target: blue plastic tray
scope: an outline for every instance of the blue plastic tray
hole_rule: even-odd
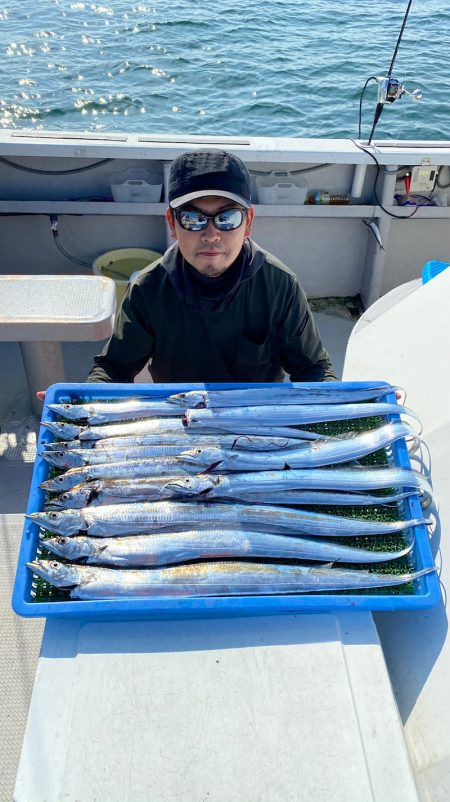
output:
[[[450,266],[449,262],[440,261],[436,260],[429,260],[424,266],[422,272],[422,284],[426,283],[438,275]]]
[[[138,618],[195,618],[209,616],[249,615],[320,611],[342,609],[390,610],[431,608],[441,599],[437,573],[430,573],[415,583],[415,593],[402,595],[397,588],[397,594],[332,594],[328,593],[291,596],[216,597],[194,599],[162,598],[111,599],[94,601],[61,601],[33,602],[31,594],[32,574],[25,564],[36,557],[39,527],[27,519],[24,527],[12,600],[13,609],[20,615],[28,617],[72,617],[89,619]],[[56,420],[46,404],[72,400],[105,399],[144,396],[163,399],[172,393],[195,389],[218,389],[247,387],[242,384],[144,385],[143,384],[55,384],[47,390],[42,421]],[[50,466],[37,456],[32,479],[27,513],[41,511],[44,501],[45,492],[39,489],[39,484],[48,477]],[[413,552],[415,569],[434,566],[426,526],[415,527],[415,546]],[[399,440],[392,445],[394,460],[398,466],[411,467],[405,441]],[[416,518],[423,517],[418,495],[406,498],[408,514]],[[53,438],[49,430],[41,426],[39,433],[38,450]],[[341,387],[358,387],[373,386],[374,382],[340,382]],[[317,387],[317,384],[295,383],[295,387]],[[385,399],[395,403],[396,399],[394,392]],[[274,386],[259,383],[259,387]]]

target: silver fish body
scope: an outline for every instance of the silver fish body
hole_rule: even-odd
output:
[[[174,476],[151,476],[142,478],[106,479],[98,479],[81,483],[53,498],[46,503],[45,511],[61,509],[80,509],[84,507],[116,504],[133,503],[143,501],[153,501],[182,496],[178,488],[169,487],[169,482]]]
[[[132,446],[128,448],[114,449],[74,449],[58,451],[54,450],[41,452],[40,456],[50,464],[60,468],[73,468],[85,465],[96,465],[124,461],[150,459],[157,457],[172,457],[180,454],[185,446],[181,444],[168,445]]]
[[[177,476],[181,473],[196,470],[195,466],[187,467],[183,465],[174,457],[156,457],[152,459],[132,460],[125,460],[121,462],[103,463],[96,465],[88,465],[70,469],[58,476],[44,481],[40,484],[40,488],[50,492],[59,493],[72,488],[81,483],[96,479],[131,478],[147,478],[151,476],[173,475]]]
[[[47,451],[56,450],[54,451],[73,449],[91,449],[95,447],[97,442],[103,442],[101,441],[90,441],[86,440],[82,441],[77,438],[73,439],[75,440],[71,440],[61,441],[62,440],[45,442],[45,450]]]
[[[143,434],[185,434],[185,429],[182,419],[177,417],[175,418],[153,418],[123,423],[114,423],[95,426],[82,426],[65,422],[47,421],[41,424],[46,427],[57,437],[67,441],[76,438],[83,440],[93,440],[123,436],[133,436]]]
[[[121,421],[143,419],[149,417],[182,416],[185,408],[172,403],[167,403],[164,399],[160,400],[129,399],[127,400],[112,400],[108,402],[92,402],[80,404],[63,403],[59,404],[48,404],[48,408],[54,413],[72,421],[87,420],[90,425],[108,423],[114,421]]]
[[[225,408],[210,408],[190,410],[186,410],[186,424],[188,429],[198,428],[204,425],[210,428],[216,427],[220,428],[221,424],[250,420],[253,424],[274,425],[298,425],[341,420],[359,419],[369,417],[399,415],[407,415],[416,419],[415,413],[403,406],[392,403],[379,402],[375,403],[362,403],[353,404],[289,405],[254,406]]]
[[[397,503],[412,495],[415,491],[391,493],[383,496],[359,492],[298,490],[288,490],[286,491],[266,491],[262,493],[236,493],[232,496],[220,497],[226,501],[239,501],[258,504],[312,506],[310,505],[341,506],[379,506],[388,504]]]
[[[369,229],[373,235],[379,246],[381,250],[385,250],[379,229],[377,225],[373,220],[369,222],[363,219],[363,222]]]
[[[277,470],[314,467],[337,464],[358,459],[382,448],[401,438],[414,436],[409,424],[401,422],[393,422],[375,429],[358,433],[354,432],[334,437],[325,438],[309,443],[300,443],[297,447],[286,452],[273,452],[263,455],[255,453],[246,453],[236,450],[227,452],[219,449],[198,448],[183,452],[178,458],[180,462],[198,465],[199,471],[240,471]]]
[[[188,437],[173,437],[173,442],[147,445],[130,442],[124,445],[117,446],[116,440],[121,438],[110,438],[100,441],[85,441],[106,444],[106,447],[90,448],[68,448],[58,449],[54,447],[41,452],[40,456],[49,463],[59,468],[70,468],[112,462],[178,455],[188,447],[209,446],[228,449],[236,448],[246,451],[273,451],[289,449],[298,446],[298,440],[283,438],[261,437],[242,435],[196,436],[192,435]]]
[[[184,427],[183,430],[175,433],[166,432],[158,433],[151,432],[147,434],[138,434],[132,435],[107,437],[103,439],[91,440],[77,438],[72,440],[44,442],[46,451],[51,450],[61,450],[84,449],[98,450],[103,449],[110,450],[141,446],[154,446],[173,445],[183,440],[189,445],[191,436]],[[196,434],[194,439],[207,441],[209,435]]]
[[[145,434],[136,434],[132,435],[107,437],[103,439],[78,441],[81,445],[76,447],[87,448],[92,448],[96,450],[115,450],[125,448],[131,448],[139,446],[154,446],[173,445],[182,442],[190,443],[189,434],[185,428],[175,433],[166,432],[158,433],[152,432]]]
[[[271,387],[222,390],[196,390],[174,394],[168,397],[167,401],[174,404],[178,407],[183,406],[187,408],[217,408],[277,404],[281,405],[302,404],[318,404],[351,403],[376,399],[395,391],[394,387],[385,383],[376,384],[372,386],[348,388],[333,382],[319,384],[315,387],[307,386],[303,387],[292,386],[287,383]]]
[[[87,536],[45,538],[41,544],[55,555],[71,560],[82,560],[89,565],[111,565],[119,567],[130,567],[172,564],[200,559],[230,559],[251,558],[304,559],[316,561],[337,561],[353,563],[371,563],[400,558],[407,555],[413,547],[414,539],[410,539],[405,547],[396,551],[380,551],[350,547],[320,539],[291,537],[280,534],[239,530],[199,530],[176,532],[166,532],[149,535],[138,535],[113,538],[95,538]]]
[[[250,419],[234,420],[220,420],[220,426],[215,424],[211,427],[207,427],[204,421],[197,422],[193,421],[188,422],[184,419],[187,434],[192,437],[206,434],[219,435],[233,434],[235,436],[247,436],[279,438],[310,441],[323,439],[323,435],[312,431],[305,430],[291,426],[285,426],[265,425],[261,422],[253,423]]]
[[[30,513],[26,517],[49,531],[69,536],[85,530],[92,536],[102,537],[152,533],[161,529],[224,528],[268,529],[272,532],[328,537],[373,535],[398,532],[429,522],[422,518],[397,521],[371,521],[284,507],[239,503],[201,503],[159,501],[155,502],[111,505],[84,508]]]
[[[229,448],[238,448],[244,450],[268,451],[293,447],[297,444],[297,439],[288,438],[284,436],[278,437],[264,434],[262,435],[236,434],[215,432],[211,434],[200,432],[193,434],[185,430],[176,434],[165,433],[159,434],[138,435],[127,437],[114,437],[93,441],[79,441],[83,447],[89,444],[98,450],[149,445],[181,445],[185,448],[191,445],[199,445],[203,443],[213,444],[218,447]]]
[[[239,448],[243,451],[275,451],[280,448],[290,448],[296,445],[297,440],[284,437],[275,437],[264,433],[259,435],[245,434],[232,434],[216,432],[210,434],[201,432],[191,433],[185,428],[183,432],[173,435],[169,433],[158,435],[137,435],[133,437],[110,437],[103,440],[94,440],[97,449],[110,448],[120,448],[132,446],[157,445],[191,445],[201,445],[201,443],[210,443],[221,448]]]
[[[369,571],[313,566],[289,565],[252,562],[202,562],[152,569],[130,569],[126,571],[120,569],[64,564],[53,561],[36,560],[26,564],[32,572],[59,587],[71,588],[70,597],[78,599],[94,599],[124,597],[187,597],[297,594],[301,593],[346,590],[399,585],[416,580],[436,570],[434,566],[410,573],[396,574],[379,574]]]
[[[349,467],[303,469],[296,469],[281,471],[260,470],[241,473],[189,475],[168,479],[169,490],[184,496],[193,496],[202,495],[205,499],[227,497],[232,498],[245,494],[284,492],[295,490],[367,491],[391,488],[414,490],[427,500],[432,498],[432,488],[426,479],[417,471],[405,468],[379,466]]]

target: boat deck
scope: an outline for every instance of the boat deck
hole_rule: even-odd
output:
[[[0,358],[6,380],[0,392],[0,488],[1,556],[0,563],[2,596],[0,618],[2,636],[0,650],[0,715],[2,719],[3,749],[3,770],[0,776],[0,802],[10,802],[12,796],[44,625],[44,620],[21,619],[11,610],[11,597],[15,574],[17,557],[22,531],[22,517],[26,509],[36,451],[36,439],[39,427],[38,421],[31,413],[27,386],[22,366],[20,349],[18,343],[0,343]],[[328,306],[327,310],[315,313],[324,344],[329,352],[337,374],[341,377],[347,342],[356,321],[344,305],[336,303]],[[94,356],[101,348],[102,343],[65,343],[62,348],[67,382],[84,382]],[[144,371],[137,379],[144,382],[146,378]]]

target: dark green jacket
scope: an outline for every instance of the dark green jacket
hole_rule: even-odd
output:
[[[293,381],[322,381],[336,379],[327,353],[323,347],[305,295],[296,277],[285,265],[250,241],[245,241],[241,273],[235,286],[231,288],[218,309],[205,311],[197,306],[183,269],[183,262],[176,243],[165,253],[163,258],[144,269],[129,287],[117,316],[113,334],[100,355],[95,358],[95,365],[88,377],[88,382],[131,382],[147,362],[154,382],[162,383],[227,382],[274,382],[283,380],[283,369]]]

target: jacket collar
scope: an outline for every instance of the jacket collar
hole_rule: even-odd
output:
[[[179,249],[178,243],[174,243],[165,253],[162,260],[162,266],[178,295],[187,305],[200,309],[200,305],[196,303],[196,299],[191,290],[190,282],[186,280],[183,258]],[[235,296],[239,288],[256,274],[265,262],[266,252],[252,240],[246,239],[243,245],[243,259],[242,270],[236,284],[231,287],[214,311],[225,308]]]

